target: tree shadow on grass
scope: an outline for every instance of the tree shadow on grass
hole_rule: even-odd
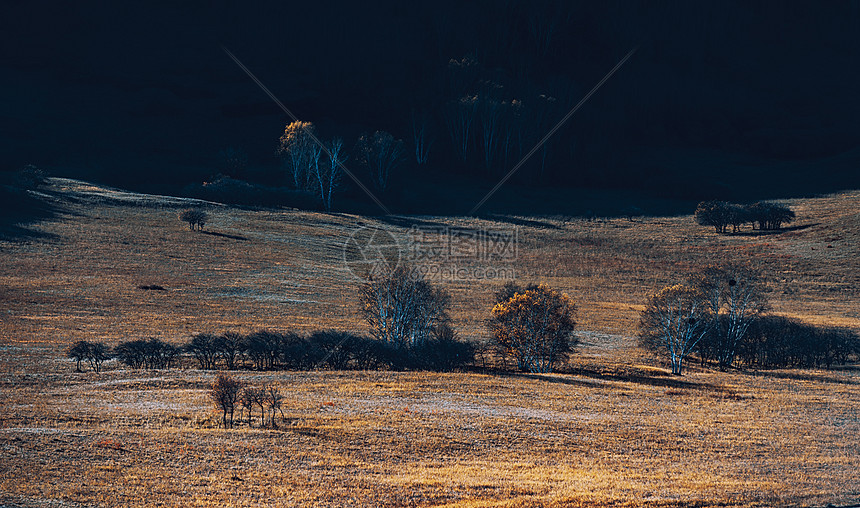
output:
[[[748,373],[755,377],[759,377],[804,381],[809,381],[826,383],[852,385],[857,384],[853,379],[812,373],[788,372],[773,370],[758,371]],[[847,366],[839,370],[847,371],[857,370],[857,366]]]
[[[0,189],[0,240],[20,242],[55,239],[56,235],[51,234],[32,229],[31,226],[39,222],[56,219],[62,210],[57,206],[40,199],[21,189],[3,185]]]
[[[248,237],[244,237],[239,235],[232,235],[218,232],[201,230],[199,232],[203,234],[231,239],[242,241],[249,241]]]
[[[524,379],[528,379],[567,385],[610,388],[606,384],[588,381],[588,379],[610,382],[632,383],[671,389],[708,391],[718,393],[734,394],[732,390],[722,386],[708,383],[689,381],[670,374],[660,375],[650,375],[639,372],[611,371],[611,372],[586,368],[577,368],[557,373],[566,375],[557,375],[530,373],[500,370],[491,370],[487,373],[497,376]]]
[[[494,214],[490,214],[482,218],[498,222],[510,224],[516,226],[537,228],[538,229],[560,229],[557,225],[550,222],[531,219],[527,219],[505,215]]]
[[[499,370],[492,373],[497,376],[521,379],[527,379],[574,386],[598,387],[602,386],[600,384],[586,380],[573,378],[566,376],[517,372],[516,372]]]
[[[729,388],[711,383],[690,381],[668,373],[650,374],[640,370],[618,370],[610,371],[581,367],[572,369],[570,373],[584,377],[606,381],[629,383],[680,390],[696,390],[734,395],[734,391]]]

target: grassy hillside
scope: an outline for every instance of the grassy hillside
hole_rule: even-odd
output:
[[[799,215],[794,229],[779,234],[719,236],[694,224],[691,216],[589,221],[563,217],[364,217],[294,211],[253,211],[172,198],[127,193],[55,178],[43,198],[61,212],[53,220],[34,226],[39,239],[0,244],[0,502],[28,506],[70,505],[143,506],[381,505],[450,506],[801,506],[860,503],[858,370],[721,373],[693,369],[685,378],[672,378],[657,361],[635,348],[635,323],[645,295],[707,261],[745,258],[768,273],[772,311],[811,321],[860,328],[860,192],[787,202]],[[572,362],[575,374],[542,376],[365,372],[239,373],[248,383],[275,382],[287,395],[282,429],[220,430],[205,392],[215,373],[195,371],[133,371],[109,364],[107,372],[77,374],[62,352],[74,340],[93,339],[109,342],[154,336],[177,344],[202,331],[310,330],[328,327],[365,331],[355,310],[357,281],[344,261],[343,246],[359,227],[385,227],[400,239],[416,224],[506,231],[518,228],[517,258],[506,264],[522,282],[543,281],[569,293],[577,304],[581,344]],[[492,293],[503,280],[444,281],[452,296],[454,323],[464,337],[482,341]],[[193,204],[206,207],[212,218],[206,232],[193,232],[177,219],[178,209]],[[167,291],[140,290],[138,285],[162,285]],[[465,259],[459,263],[474,268],[485,262]]]

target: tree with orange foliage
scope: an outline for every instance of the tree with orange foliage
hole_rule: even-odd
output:
[[[314,140],[314,134],[315,126],[310,122],[294,121],[287,125],[280,139],[277,152],[283,159],[285,165],[292,176],[295,188],[301,190],[312,190],[314,182],[315,170],[318,166],[321,150]]]
[[[575,326],[573,318],[574,306],[567,294],[557,292],[545,284],[531,285],[524,289],[512,286],[507,293],[500,293],[501,298],[492,310],[492,317],[488,324],[496,343],[503,355],[515,358],[519,371],[541,373],[550,372],[566,359],[575,343],[572,333]]]

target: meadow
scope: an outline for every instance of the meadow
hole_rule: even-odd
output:
[[[35,235],[0,245],[0,505],[21,506],[819,506],[860,504],[860,391],[858,369],[716,372],[693,365],[684,377],[670,376],[661,360],[636,348],[637,315],[648,295],[709,261],[746,260],[766,273],[772,312],[814,323],[860,328],[860,191],[787,201],[799,218],[786,232],[721,235],[695,224],[691,216],[582,219],[562,216],[376,217],[291,210],[254,210],[118,191],[72,180],[52,179],[42,197],[62,211],[57,217],[34,225]],[[250,383],[274,382],[286,396],[284,421],[278,429],[251,427],[223,430],[206,392],[216,372],[188,368],[165,371],[132,370],[110,362],[102,373],[77,373],[63,352],[77,339],[111,343],[152,336],[178,345],[199,332],[339,329],[366,332],[356,308],[358,283],[344,257],[344,244],[361,228],[383,228],[401,239],[416,225],[472,230],[517,230],[517,256],[493,265],[513,270],[519,282],[543,282],[568,293],[576,304],[579,345],[565,374],[531,375],[476,370],[458,373],[392,372],[238,372],[235,376]],[[453,322],[462,338],[484,342],[492,296],[504,279],[440,280],[451,294]],[[203,232],[192,231],[176,218],[179,210],[193,204],[205,207],[212,219]],[[458,260],[468,268],[483,268],[487,260]],[[141,290],[155,284],[167,291]]]

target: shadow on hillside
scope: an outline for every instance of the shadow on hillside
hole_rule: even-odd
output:
[[[521,379],[528,379],[552,383],[576,386],[599,387],[599,384],[585,380],[552,375],[525,373],[505,371],[498,371],[494,373],[497,376]]]
[[[549,222],[531,219],[527,219],[497,214],[491,214],[481,217],[485,219],[509,224],[516,226],[529,227],[540,229],[559,229],[558,226]]]
[[[760,371],[750,372],[749,375],[756,377],[760,377],[803,381],[807,381],[827,383],[851,385],[857,384],[853,379],[810,373],[787,372],[775,371]],[[839,369],[844,371],[855,370],[859,369],[853,366],[850,366]]]
[[[411,217],[392,215],[374,217],[377,221],[393,226],[401,227],[406,229],[417,228],[443,228],[448,227],[447,225],[439,222],[422,220],[414,217]]]
[[[781,228],[777,230],[751,230],[732,233],[727,233],[728,236],[755,237],[777,235],[788,232],[800,231],[822,224],[820,223],[810,223],[812,224],[807,224]]]
[[[31,225],[44,221],[55,219],[61,211],[59,207],[37,198],[23,190],[3,185],[0,189],[0,240],[13,241],[26,241],[55,239],[55,235],[31,229]]]
[[[729,391],[721,386],[708,383],[703,383],[688,381],[669,374],[665,375],[652,376],[643,373],[631,372],[609,372],[583,368],[578,368],[571,371],[572,374],[599,380],[632,383],[660,387],[679,389],[704,390],[720,392]]]
[[[672,389],[700,390],[721,393],[732,393],[731,389],[718,385],[684,380],[670,374],[653,376],[641,373],[623,372],[609,372],[583,368],[577,368],[558,374],[566,374],[603,381],[632,383]],[[602,384],[588,381],[587,379],[578,379],[564,376],[516,372],[500,370],[483,371],[496,376],[523,379],[529,379],[553,383],[577,386],[606,387]]]
[[[231,239],[242,241],[249,241],[248,237],[244,237],[239,235],[232,235],[218,232],[201,230],[199,232],[203,234]]]

